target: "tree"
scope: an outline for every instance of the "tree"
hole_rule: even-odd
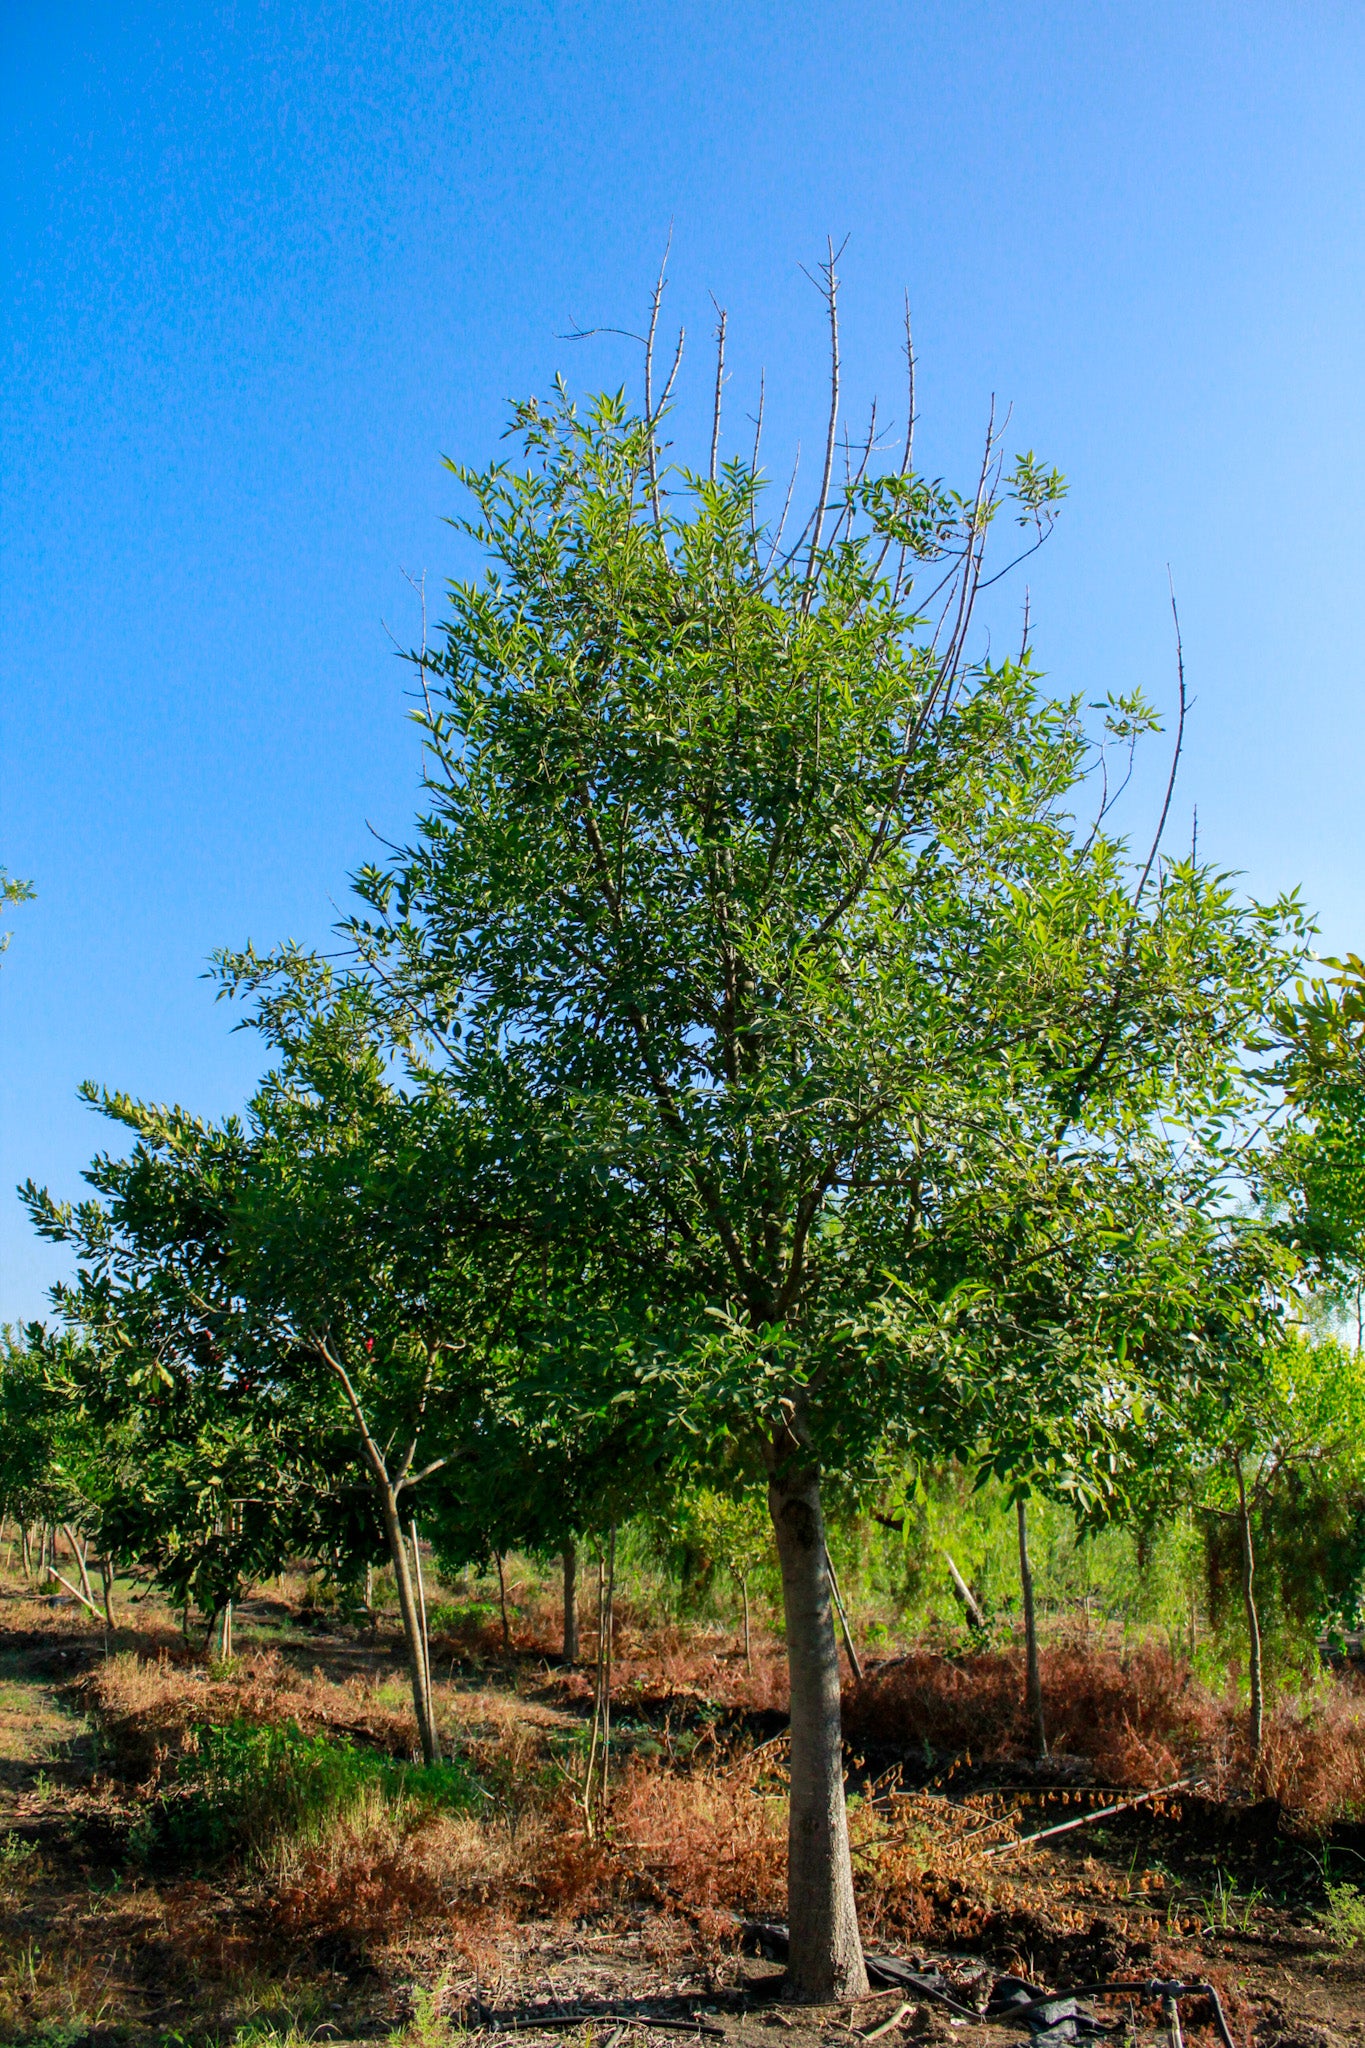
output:
[[[537,1341],[554,1277],[548,1259],[538,1259],[525,1195],[538,1173],[531,1153],[504,1160],[488,1144],[486,1111],[438,1086],[415,1090],[390,1069],[390,1045],[362,989],[295,955],[273,969],[252,1020],[276,1057],[244,1115],[220,1125],[89,1088],[86,1097],[136,1138],[128,1158],[98,1157],[86,1175],[99,1200],[61,1205],[30,1184],[25,1195],[40,1231],[77,1249],[78,1281],[54,1297],[71,1326],[91,1339],[80,1395],[120,1449],[123,1483],[104,1515],[114,1540],[184,1599],[220,1612],[242,1578],[277,1568],[281,1546],[363,1564],[386,1551],[394,1568],[420,1742],[428,1762],[439,1756],[415,1515],[418,1490],[440,1555],[460,1563],[593,1525],[579,1473],[600,1490],[609,1466],[641,1496],[650,1460],[611,1412],[547,1413],[523,1370],[520,1409],[510,1402],[510,1361]],[[260,987],[251,954],[222,957],[224,988]]]
[[[522,1075],[516,1143],[535,1133],[652,1248],[656,1301],[618,1305],[612,1347],[564,1346],[566,1402],[595,1374],[675,1445],[680,1470],[708,1471],[722,1439],[738,1435],[764,1466],[782,1577],[791,1686],[790,1998],[826,2001],[864,1988],[844,1812],[838,1674],[821,1501],[821,1477],[865,1468],[889,1430],[925,1434],[961,1391],[938,1351],[882,1312],[900,1277],[917,1299],[939,1211],[963,1153],[997,1131],[1022,1148],[1103,1147],[1115,1122],[1148,1125],[1175,1100],[1231,1088],[1239,1033],[1284,975],[1281,937],[1293,913],[1244,911],[1217,877],[1130,857],[1099,817],[1082,830],[1066,812],[1093,759],[1080,703],[1048,700],[1027,654],[1000,662],[972,652],[971,625],[989,532],[1012,510],[1033,544],[1049,526],[1063,486],[1030,454],[1007,472],[993,432],[976,485],[960,496],[901,465],[873,474],[871,433],[833,493],[838,354],[823,486],[796,544],[763,523],[761,477],[743,460],[705,474],[665,468],[660,403],[634,418],[620,397],[517,409],[527,467],[458,472],[477,508],[467,528],[492,558],[487,580],[454,586],[443,647],[419,653],[430,804],[412,848],[358,878],[365,909],[347,928],[365,975],[407,1030],[423,1029],[458,1089],[477,1093],[500,1058]],[[1112,701],[1105,714],[1120,741],[1151,721],[1140,703]]]
[[[1283,1606],[1297,1606],[1315,1641],[1326,1608],[1344,1598],[1354,1607],[1364,1562],[1359,1527],[1353,1541],[1337,1542],[1338,1557],[1327,1565],[1315,1558],[1306,1572],[1292,1554],[1311,1539],[1325,1509],[1334,1521],[1343,1507],[1358,1526],[1362,1510],[1362,1460],[1365,1456],[1365,1370],[1359,1355],[1338,1344],[1289,1333],[1261,1348],[1248,1347],[1228,1357],[1221,1385],[1206,1387],[1185,1416],[1190,1498],[1203,1517],[1234,1530],[1248,1653],[1248,1747],[1258,1769],[1263,1749],[1265,1699],[1262,1552],[1270,1538],[1270,1562]],[[1317,1495],[1322,1506],[1310,1507],[1309,1495]]]
[[[738,1492],[693,1486],[674,1503],[668,1526],[670,1535],[707,1566],[720,1564],[740,1588],[743,1619],[743,1649],[747,1671],[752,1672],[751,1624],[749,1586],[753,1574],[767,1558],[771,1542],[771,1522],[752,1485]]]
[[[61,1370],[76,1352],[69,1340],[53,1342],[41,1325],[33,1324],[22,1330],[0,1329],[0,1513],[14,1514],[21,1524],[26,1565],[30,1556],[29,1523],[46,1524],[55,1547],[55,1529],[64,1528],[72,1548],[80,1585],[61,1578],[51,1557],[46,1568],[93,1612],[99,1614],[87,1569],[86,1544],[96,1529],[104,1463],[102,1448],[82,1413],[67,1400]],[[105,1564],[105,1620],[109,1620],[110,1577]],[[40,1569],[46,1544],[40,1541]]]

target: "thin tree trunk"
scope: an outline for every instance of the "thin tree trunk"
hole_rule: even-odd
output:
[[[597,1633],[593,1715],[584,1785],[584,1806],[585,1828],[589,1842],[594,1838],[593,1798],[598,1756],[601,1741],[604,1688],[604,1663],[606,1638],[604,1630],[606,1600],[605,1595],[605,1556],[599,1540],[597,1562]]]
[[[59,1572],[54,1565],[48,1568],[48,1578],[54,1580],[81,1603],[88,1606],[90,1611],[99,1619],[99,1611],[92,1600],[87,1601],[85,1595]]]
[[[864,1674],[856,1649],[832,1558],[826,1548],[825,1561],[833,1597],[850,1665],[856,1682],[861,1684]]]
[[[233,1641],[233,1604],[230,1598],[225,1601],[221,1616],[219,1655],[222,1663],[227,1664],[234,1656]]]
[[[373,1602],[373,1562],[367,1562],[365,1570],[364,1590],[363,1599],[368,1621],[372,1632],[375,1624],[375,1616]]]
[[[751,1648],[750,1606],[747,1574],[740,1579],[743,1609],[743,1647],[747,1675],[752,1677],[753,1671]]]
[[[614,1596],[616,1545],[616,1527],[613,1523],[609,1533],[606,1596],[605,1642],[603,1658],[603,1701],[602,1804],[605,1813],[609,1783],[609,1773],[614,1616]]]
[[[419,1607],[400,1517],[397,1493],[383,1453],[372,1434],[359,1399],[342,1362],[320,1341],[316,1350],[340,1385],[360,1436],[363,1455],[374,1483],[391,1558],[407,1650],[415,1714],[424,1762],[429,1765],[440,1761],[439,1741],[432,1698],[424,1619]]]
[[[63,1525],[65,1533],[71,1545],[77,1566],[82,1588],[88,1605],[94,1607],[94,1596],[88,1574],[84,1548],[77,1540],[71,1525]]]
[[[415,1713],[424,1762],[430,1764],[439,1761],[439,1747],[432,1711],[419,1609],[396,1497],[390,1483],[375,1476],[394,1575],[408,1658]]]
[[[961,1573],[952,1555],[946,1549],[942,1552],[956,1594],[964,1609],[969,1626],[976,1632],[984,1631],[986,1625],[985,1616],[971,1588]]]
[[[1033,1580],[1028,1545],[1026,1504],[1022,1495],[1017,1502],[1018,1542],[1026,1644],[1026,1707],[1031,1724],[1036,1756],[1041,1759],[1048,1755],[1039,1658]]]
[[[114,1578],[111,1561],[107,1554],[101,1557],[100,1564],[102,1580],[103,1604],[105,1617],[109,1630],[113,1631],[115,1627],[112,1605]]]
[[[563,1661],[567,1667],[577,1663],[579,1653],[577,1607],[577,1554],[575,1541],[571,1536],[565,1543],[562,1555],[563,1579]]]
[[[783,1997],[797,2004],[823,2004],[860,1998],[868,1990],[854,1899],[843,1773],[839,1664],[817,1469],[789,1435],[771,1445],[769,1500],[782,1576],[790,1684],[790,1788],[788,1885],[789,1963]]]
[[[28,1523],[21,1524],[21,1550],[22,1564],[25,1576],[31,1581],[33,1575],[31,1538]]]
[[[1261,1633],[1255,1593],[1255,1561],[1252,1522],[1245,1484],[1241,1452],[1234,1452],[1234,1462],[1239,1502],[1239,1519],[1242,1560],[1242,1587],[1249,1642],[1249,1739],[1253,1763],[1259,1767],[1263,1745],[1263,1673]]]
[[[511,1639],[507,1603],[503,1554],[498,1550],[495,1554],[498,1578],[501,1622],[504,1652],[510,1655],[511,1647]]]
[[[436,1725],[430,1661],[430,1645],[417,1520],[413,1517],[410,1524],[414,1579],[416,1594],[416,1617],[418,1626],[421,1667],[425,1694],[426,1712],[434,1755],[425,1758],[428,1763],[440,1761],[439,1740]]]

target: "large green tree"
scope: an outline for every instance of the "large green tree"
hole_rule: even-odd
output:
[[[899,1307],[933,1280],[937,1224],[965,1156],[995,1146],[1047,1158],[1120,1149],[1139,1133],[1237,1113],[1240,1040],[1281,983],[1294,911],[1244,909],[1220,877],[1130,852],[1106,827],[1083,704],[1048,697],[1028,655],[992,660],[972,634],[989,533],[1014,515],[1032,540],[1049,524],[1061,482],[1027,455],[1007,469],[993,435],[976,484],[961,496],[901,465],[876,473],[863,453],[834,493],[834,407],[820,498],[795,543],[767,523],[761,475],[743,460],[705,474],[666,468],[660,412],[604,397],[582,413],[563,394],[515,414],[527,461],[459,475],[475,501],[467,529],[491,558],[487,578],[454,586],[442,645],[420,653],[428,806],[412,849],[359,878],[365,908],[349,927],[365,977],[454,1087],[482,1095],[499,1061],[516,1065],[518,1130],[498,1139],[504,1153],[533,1131],[617,1231],[649,1245],[656,1291],[622,1296],[596,1337],[561,1347],[566,1402],[586,1380],[609,1385],[702,1470],[727,1434],[764,1470],[782,1574],[791,1683],[790,1997],[850,1996],[865,1983],[846,1844],[838,1681],[821,1502],[821,1475],[865,1468],[889,1430],[930,1433],[958,1398],[938,1347],[912,1340]],[[1120,741],[1151,721],[1140,703],[1110,702],[1105,715]],[[1034,1346],[1040,1383],[1054,1353]]]

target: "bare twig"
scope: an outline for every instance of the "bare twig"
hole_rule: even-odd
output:
[[[911,2000],[902,2000],[889,2016],[869,2028],[857,2030],[858,2038],[868,2042],[876,2041],[900,2026],[902,2021],[916,2008]]]
[[[717,360],[709,470],[709,480],[713,485],[716,480],[718,451],[721,425],[722,397],[724,378],[725,345],[728,320],[727,309],[717,306],[718,319],[717,336]]]
[[[657,451],[654,434],[655,412],[653,400],[653,373],[654,351],[659,314],[666,283],[666,265],[671,248],[672,228],[671,223],[664,254],[652,296],[650,316],[645,343],[645,421],[648,437],[647,456],[652,508],[656,524],[660,522],[660,512]]]
[[[818,559],[836,446],[840,388],[840,356],[837,299],[838,280],[835,266],[848,242],[846,237],[837,252],[830,237],[827,241],[827,258],[821,272],[830,326],[831,370],[831,398],[824,464],[819,497],[816,508],[806,580],[807,585],[803,608],[807,608]]]

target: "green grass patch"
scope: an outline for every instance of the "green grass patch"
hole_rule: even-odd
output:
[[[304,1734],[295,1723],[267,1727],[240,1718],[228,1724],[199,1726],[193,1731],[196,1747],[180,1761],[176,1784],[162,1796],[158,1838],[181,1858],[208,1862],[243,1849],[260,1849],[287,1836],[307,1836],[375,1798],[411,1809],[473,1810],[488,1794],[469,1768],[458,1760],[430,1766],[410,1764],[361,1747],[344,1738]]]

